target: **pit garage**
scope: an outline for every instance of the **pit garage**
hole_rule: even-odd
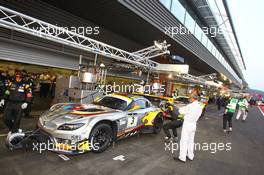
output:
[[[141,80],[152,82],[158,83],[161,76],[161,83],[166,82],[171,79],[171,74],[162,72],[160,76],[159,73],[152,70],[148,65],[151,65],[151,61],[144,61],[152,58],[155,61],[165,63],[171,63],[170,58],[166,56],[167,51],[163,50],[158,53],[150,47],[149,50],[144,50],[135,51],[135,49],[140,48],[142,49],[146,43],[137,44],[131,40],[131,37],[123,37],[121,32],[117,34],[104,28],[99,27],[101,33],[100,37],[100,41],[106,41],[116,46],[121,46],[131,52],[124,52],[121,50],[121,54],[129,54],[125,55],[124,59],[117,58],[106,50],[104,49],[116,49],[117,52],[121,49],[108,45],[110,48],[103,48],[103,50],[89,50],[90,48],[85,49],[79,46],[71,45],[77,40],[73,40],[75,36],[67,34],[71,37],[66,37],[67,42],[62,44],[61,39],[66,36],[60,36],[55,34],[56,38],[53,37],[53,33],[43,31],[38,24],[42,22],[41,21],[31,26],[27,25],[33,29],[37,29],[30,32],[26,31],[14,30],[12,26],[5,28],[1,28],[1,38],[3,45],[1,53],[2,60],[9,61],[14,61],[22,63],[53,67],[51,72],[57,76],[69,79],[69,72],[70,72],[76,75],[80,69],[80,64],[85,65],[88,70],[91,66],[99,67],[102,62],[107,72],[102,83],[110,83],[117,80],[117,84],[123,84],[140,83]],[[36,4],[32,3],[27,8],[33,9],[42,7],[44,13],[44,9],[51,10],[58,15],[64,12],[56,8],[43,2],[44,3]],[[144,53],[148,54],[142,64],[141,62],[126,60],[125,59],[133,54],[143,55]],[[61,87],[60,83],[56,83],[57,87],[57,93],[60,98],[62,94],[66,94],[65,88]],[[21,6],[15,2],[6,4],[3,2],[5,6],[13,8],[22,11]],[[173,90],[171,83],[167,84],[165,94],[161,95],[171,96]],[[50,15],[49,17],[45,18],[45,21],[52,21],[53,23],[54,31],[60,20],[58,17],[56,22]],[[169,48],[177,49],[177,53],[183,55],[183,51],[180,46],[174,46],[175,42],[171,42],[174,44]],[[194,56],[188,55],[188,59],[191,64],[195,64],[192,57]],[[70,14],[65,14],[69,19],[74,20],[74,15]],[[52,24],[43,22],[48,26],[49,30],[52,30]],[[190,66],[190,72],[200,74]],[[86,21],[86,25],[97,26]],[[33,13],[31,15],[38,17],[43,20],[43,18]],[[160,38],[167,38],[160,32]],[[16,66],[20,70],[24,69],[23,66]],[[56,102],[67,99],[68,97],[54,101]],[[90,36],[96,38],[99,37],[95,34]],[[182,93],[186,93],[186,89],[182,89]],[[145,24],[147,30],[151,27]],[[91,47],[94,49],[102,49],[97,47]],[[141,70],[142,66],[148,68]],[[96,45],[101,42],[95,42]],[[209,68],[202,70],[211,70]],[[30,15],[29,17],[27,20],[31,19]],[[12,14],[12,11],[7,12]],[[133,21],[139,20],[137,18]],[[66,23],[62,25],[67,26]],[[112,38],[109,40],[106,38]],[[198,65],[196,68],[200,68]],[[191,77],[195,79],[197,77]]]
[[[49,0],[29,1],[11,1],[1,0],[0,5],[0,72],[12,80],[16,71],[22,72],[25,77],[34,79],[34,100],[32,116],[23,118],[17,132],[9,133],[6,127],[0,122],[0,174],[47,174],[51,175],[80,174],[173,174],[210,174],[218,172],[222,174],[263,174],[263,157],[253,155],[263,153],[263,124],[262,115],[256,107],[249,108],[249,116],[246,122],[235,121],[233,134],[222,132],[222,116],[225,108],[218,109],[214,103],[208,104],[208,97],[231,95],[232,76],[192,34],[175,38],[168,36],[160,29],[166,25],[179,25],[175,17],[158,1],[131,1],[125,0],[111,1],[107,0],[75,1]],[[170,103],[183,107],[189,104],[189,95],[200,94],[199,112],[206,111],[199,119],[195,140],[198,144],[193,162],[187,159],[186,164],[178,161],[179,143],[175,140],[168,141],[162,130],[163,125],[170,122],[171,116],[162,108]],[[178,97],[184,98],[185,102],[175,100]],[[95,143],[99,143],[99,149],[94,148]],[[181,114],[179,118],[184,119],[185,115]],[[156,105],[150,99],[156,99]],[[137,89],[126,88],[131,86]],[[179,131],[179,137],[183,135]]]

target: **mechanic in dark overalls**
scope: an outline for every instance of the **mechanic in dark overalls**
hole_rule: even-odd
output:
[[[3,99],[4,98],[4,94],[6,87],[6,75],[5,77],[4,72],[0,72],[0,99]],[[0,111],[0,112],[4,112],[3,111],[4,108],[1,108]],[[3,103],[2,101],[1,103]]]
[[[183,123],[183,120],[178,118],[179,114],[180,114],[179,111],[178,107],[174,104],[168,103],[168,101],[165,105],[165,109],[166,109],[165,113],[170,115],[170,117],[171,121],[163,125],[163,129],[165,134],[166,134],[165,141],[176,141],[177,143],[178,139],[177,128],[181,127]],[[172,130],[173,136],[172,138],[170,131],[168,130]]]
[[[19,125],[20,127],[20,122],[23,114],[23,110],[27,108],[29,102],[31,101],[32,95],[31,88],[30,90],[29,85],[24,82],[22,78],[22,74],[20,72],[16,72],[14,80],[9,82],[4,94],[4,99],[2,99],[0,104],[2,107],[6,101],[6,107],[4,113],[4,122],[8,128],[10,132],[11,133],[20,132]]]
[[[35,85],[34,80],[32,76],[33,75],[27,74],[22,76],[25,76],[25,82],[29,87],[30,91],[31,89],[32,96],[29,102],[28,101],[28,105],[24,112],[25,113],[25,117],[29,118],[30,116],[31,110],[32,112],[32,108],[34,97],[34,93]]]

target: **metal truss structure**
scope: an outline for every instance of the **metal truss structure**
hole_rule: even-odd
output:
[[[179,79],[182,79],[186,81],[186,80],[192,83],[195,83],[205,85],[206,80],[202,78],[198,77],[188,74],[178,74],[175,76]]]
[[[98,54],[135,65],[143,67],[147,67],[154,70],[159,63],[150,60],[151,58],[169,53],[168,49],[169,45],[165,42],[160,43],[156,42],[153,46],[131,53],[123,50],[95,40],[68,30],[65,28],[54,25],[31,17],[9,9],[2,6],[0,6],[0,26],[6,28],[17,31],[32,35],[66,45],[67,45],[97,54]]]
[[[170,45],[166,43],[166,41],[161,42],[155,41],[153,46],[131,53],[96,40],[87,37],[68,30],[65,28],[54,25],[34,18],[15,11],[9,9],[2,6],[0,6],[0,26],[8,29],[24,33],[45,39],[65,45],[66,45],[97,54],[98,54],[137,66],[145,68],[154,72],[160,72],[157,68],[160,63],[150,60],[152,58],[166,54],[170,53],[168,49]],[[188,74],[177,74],[176,77],[189,82],[202,84],[206,83],[204,79]]]
[[[217,79],[217,74],[215,73],[211,73],[213,74],[207,74],[199,76],[199,78],[202,78],[208,80],[212,80]]]
[[[148,59],[149,59],[166,54],[170,54],[170,50],[169,52],[168,48],[170,45],[171,44],[167,44],[166,41],[161,42],[155,41],[154,40],[154,45],[144,49],[140,50],[137,51],[132,53],[133,54],[139,57],[142,57],[137,61],[142,61]]]

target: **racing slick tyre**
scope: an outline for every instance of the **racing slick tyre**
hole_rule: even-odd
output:
[[[100,153],[105,151],[111,144],[113,140],[113,132],[111,126],[108,124],[103,123],[96,125],[93,129],[90,135],[90,138],[89,138],[91,146],[91,150],[96,153]]]
[[[11,151],[15,150],[13,149],[18,149],[23,147],[23,143],[22,143],[25,136],[25,134],[23,133],[14,133],[12,134],[7,136],[5,144],[7,148]]]
[[[153,133],[157,134],[160,133],[161,130],[163,126],[163,120],[161,114],[159,114],[159,116],[158,114],[154,120],[153,127]]]

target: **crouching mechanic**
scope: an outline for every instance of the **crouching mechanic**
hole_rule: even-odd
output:
[[[3,106],[6,102],[6,107],[4,113],[4,122],[8,128],[10,132],[8,133],[14,133],[19,131],[20,122],[23,114],[23,110],[27,108],[29,102],[31,101],[32,95],[31,89],[29,87],[22,79],[22,75],[21,73],[17,73],[15,74],[15,78],[14,80],[9,82],[4,94],[4,99],[1,100],[0,105],[1,106]]]
[[[183,122],[182,119],[178,118],[179,114],[179,110],[175,104],[172,104],[168,102],[165,105],[165,109],[166,109],[165,113],[170,115],[170,117],[171,121],[163,125],[163,129],[165,134],[166,134],[165,141],[173,141],[177,142],[178,141],[177,128],[181,127]],[[172,130],[173,136],[172,138],[170,131],[168,130]]]
[[[198,100],[198,96],[196,95],[192,95],[192,98],[191,96],[190,101],[191,103],[179,109],[180,114],[183,114],[184,116],[184,120],[181,133],[180,148],[180,152],[178,160],[180,160],[182,162],[186,162],[186,156],[189,160],[193,160],[194,156],[194,140],[196,129],[196,124],[202,113],[203,108],[201,104]]]

